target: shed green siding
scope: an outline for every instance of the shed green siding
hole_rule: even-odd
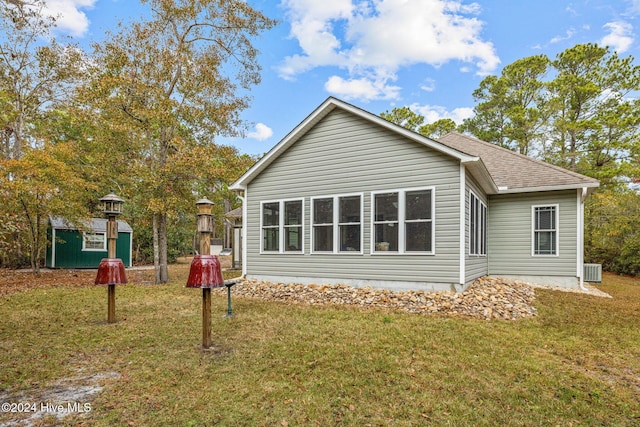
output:
[[[489,265],[489,274],[493,276],[577,276],[577,223],[578,200],[576,190],[491,196],[489,200],[489,243],[488,247]],[[553,205],[559,206],[559,256],[532,256],[532,205]]]
[[[52,231],[50,228],[48,232],[50,245],[47,247],[46,266],[57,268],[97,268],[103,258],[107,258],[108,254],[106,250],[83,250],[83,239],[82,232],[74,230],[55,229],[55,242],[52,242]],[[131,234],[127,233],[119,232],[116,244],[116,256],[121,259],[126,267],[131,266]],[[52,257],[55,255],[55,263]],[[51,247],[55,244],[55,248]]]
[[[426,283],[460,284],[460,161],[340,109],[334,109],[277,158],[248,185],[245,202],[247,211],[247,276],[252,277],[296,277]],[[371,254],[372,222],[371,204],[373,192],[384,190],[400,190],[420,187],[433,187],[435,192],[435,255]],[[311,254],[310,200],[314,197],[339,195],[361,193],[363,197],[363,254]],[[260,254],[260,202],[296,198],[304,199],[304,254]]]

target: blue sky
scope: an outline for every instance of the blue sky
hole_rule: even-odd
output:
[[[603,0],[489,0],[467,1],[445,0],[247,0],[253,7],[278,20],[279,25],[255,41],[261,52],[259,60],[263,68],[262,83],[253,89],[251,107],[241,115],[250,124],[245,138],[224,139],[218,142],[236,146],[243,153],[262,154],[272,147],[330,95],[377,114],[395,107],[408,106],[426,117],[429,123],[448,116],[458,122],[472,114],[473,102],[472,93],[486,75],[499,74],[503,67],[520,58],[543,53],[551,57],[576,44],[592,42],[610,46],[622,56],[640,57],[636,33],[640,27],[640,0],[607,1]],[[58,32],[70,35],[84,46],[104,38],[106,30],[115,30],[118,22],[136,19],[146,10],[134,0],[47,0],[51,12],[60,15]]]

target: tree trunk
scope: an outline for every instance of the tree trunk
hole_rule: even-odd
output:
[[[22,151],[23,153],[22,144],[22,134],[23,120],[21,115],[19,115],[15,122],[15,126],[13,130],[14,134],[13,158],[18,160],[22,158]]]
[[[161,284],[160,265],[159,249],[158,226],[158,216],[160,215],[154,213],[152,218],[153,228],[153,250],[154,264],[155,280],[155,284]]]
[[[41,235],[40,214],[36,213],[35,235],[34,242],[35,246],[34,247],[34,259],[33,270],[35,274],[40,274],[40,263],[41,247],[40,243],[41,239]]]
[[[167,283],[169,279],[168,274],[168,266],[167,243],[167,214],[163,213],[158,215],[159,222],[158,225],[158,232],[159,254],[159,276],[160,280],[159,283]]]

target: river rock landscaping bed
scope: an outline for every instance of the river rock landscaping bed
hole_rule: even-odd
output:
[[[289,284],[240,279],[232,291],[233,295],[273,301],[311,305],[324,305],[329,304],[396,309],[410,313],[425,314],[439,314],[473,318],[514,320],[536,316],[536,309],[533,305],[535,298],[535,291],[528,283],[497,278],[484,277],[476,280],[462,293],[451,292],[393,291],[368,287],[356,288],[345,285],[314,285]]]

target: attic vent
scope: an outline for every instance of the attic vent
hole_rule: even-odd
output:
[[[600,283],[602,280],[602,268],[601,264],[584,264],[584,281],[589,282],[596,282]]]

